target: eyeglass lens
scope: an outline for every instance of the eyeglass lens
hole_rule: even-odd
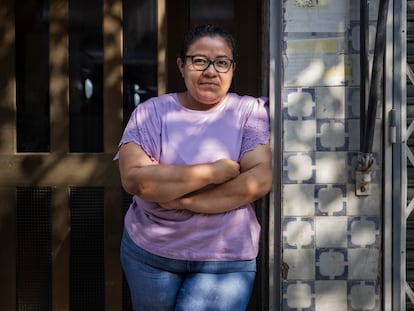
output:
[[[189,56],[192,60],[192,64],[196,70],[202,71],[206,70],[212,63],[216,71],[223,73],[226,73],[231,68],[233,61],[227,58],[220,58],[212,61],[205,57],[196,55],[194,56]]]

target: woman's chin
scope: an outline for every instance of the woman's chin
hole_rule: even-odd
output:
[[[203,104],[208,105],[216,105],[222,101],[225,97],[221,96],[219,96],[216,94],[203,94],[198,97],[198,101]]]
[[[188,108],[192,109],[201,110],[208,110],[213,108],[223,101],[224,97],[226,96],[219,95],[215,92],[199,92],[197,93],[193,93],[192,96],[190,95],[191,100],[187,101]]]

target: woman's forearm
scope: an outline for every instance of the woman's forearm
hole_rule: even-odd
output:
[[[132,168],[122,177],[124,188],[130,193],[136,195],[145,200],[155,202],[166,202],[183,196],[187,194],[200,189],[217,182],[214,164],[199,164],[188,166],[166,165],[153,165],[136,168]]]
[[[241,174],[235,178],[221,184],[188,194],[178,199],[162,204],[163,208],[176,209],[185,209],[200,213],[222,213],[239,207],[256,200],[269,192],[272,184],[272,175],[271,152],[268,144],[264,145],[259,145],[253,150],[245,154],[241,161]]]
[[[122,184],[125,190],[131,194],[136,195],[145,200],[155,202],[163,202],[173,200],[211,184],[219,184],[240,175],[240,166],[237,162],[227,159],[221,159],[211,163],[188,165],[162,165],[151,159],[138,144],[128,143],[121,146],[119,152],[119,166]]]
[[[254,201],[268,193],[271,187],[272,181],[271,169],[267,165],[259,164],[258,166],[241,174],[237,177],[222,184],[186,195],[176,200],[162,204],[165,208],[176,209],[186,209],[198,213],[202,213],[211,214],[227,212]]]

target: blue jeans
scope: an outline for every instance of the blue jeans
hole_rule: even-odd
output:
[[[191,261],[168,259],[147,252],[135,244],[124,229],[121,247],[121,261],[124,272],[129,285],[133,308],[137,311],[222,311],[242,311],[246,310],[251,294],[256,272],[256,260],[221,262]]]

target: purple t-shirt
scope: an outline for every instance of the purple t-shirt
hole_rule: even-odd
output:
[[[229,93],[224,101],[216,108],[206,111],[189,110],[181,105],[175,92],[147,100],[134,110],[126,127],[120,143],[134,142],[142,147],[149,157],[163,164],[188,165],[213,162],[224,157],[239,162],[244,153],[252,150],[259,144],[266,144],[269,138],[269,116],[266,98],[257,98]],[[168,210],[161,207],[156,203],[143,200],[135,195],[125,217],[125,228],[134,242],[142,248],[154,254],[172,259],[214,261],[248,260],[257,257],[260,229],[252,204],[245,205],[234,210],[219,214],[206,214],[196,213],[186,210]]]

